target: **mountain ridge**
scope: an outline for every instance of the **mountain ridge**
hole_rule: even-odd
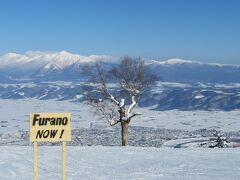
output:
[[[23,54],[11,52],[4,54],[0,56],[0,67],[5,65],[9,63],[10,64],[15,62],[16,63],[21,63],[21,62],[25,64],[30,62],[39,61],[39,60],[45,62],[58,64],[61,68],[65,66],[67,66],[77,62],[82,63],[94,62],[99,61],[104,61],[113,62],[115,63],[117,58],[114,57],[109,55],[94,55],[85,56],[78,54],[71,53],[63,50],[64,51],[27,51]],[[146,60],[146,64],[151,65],[149,64],[170,65],[175,65],[192,64],[196,64],[209,65],[222,67],[225,66],[231,66],[240,67],[240,65],[238,64],[213,63],[215,62],[208,63],[205,63],[198,61],[189,60],[180,58],[169,58],[171,59],[161,60]]]
[[[120,62],[114,57],[106,55],[94,55],[84,56],[77,54],[73,54],[67,51],[53,52],[27,51],[25,54],[10,53],[0,56],[0,69],[1,81],[5,82],[12,79],[32,79],[41,81],[42,80],[79,80],[86,79],[86,75],[80,69],[86,64],[102,61],[106,67],[111,67],[115,66]],[[158,75],[162,81],[169,82],[192,83],[196,83],[200,82],[207,83],[238,83],[240,75],[240,65],[211,63],[204,63],[197,61],[188,60],[177,58],[173,58],[165,61],[153,60],[145,60],[148,70],[152,73]]]

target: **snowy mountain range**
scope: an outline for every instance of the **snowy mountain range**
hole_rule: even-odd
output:
[[[81,73],[81,68],[84,64],[97,62],[98,61],[103,61],[106,66],[115,66],[118,61],[113,56],[99,55],[84,56],[70,53],[66,51],[56,52],[49,52],[29,51],[23,54],[10,53],[0,56],[0,70],[1,82],[6,82],[14,80],[22,80],[26,79],[33,80],[81,80],[85,78],[85,74]],[[196,83],[200,82],[205,83],[238,83],[240,75],[240,65],[229,65],[209,63],[208,64],[194,61],[179,59],[170,59],[165,61],[146,60],[147,65],[151,71],[159,76],[162,81],[169,82],[192,83]]]
[[[95,62],[101,60],[106,60],[111,58],[111,56],[99,55],[82,56],[80,55],[70,53],[66,51],[56,52],[45,52],[33,51],[29,51],[24,54],[10,53],[8,53],[0,57],[0,67],[4,68],[9,67],[16,67],[24,65],[26,66],[26,68],[30,66],[31,67],[44,66],[45,69],[49,69],[50,67],[54,67],[58,69],[63,69],[71,65],[78,63],[84,63]]]
[[[181,59],[170,59],[165,61],[147,60],[146,63],[148,70],[152,73],[158,75],[161,81],[149,90],[145,92],[144,96],[140,100],[139,107],[151,107],[158,110],[168,110],[172,109],[187,110],[229,110],[240,109],[240,88],[239,84],[240,72],[240,65],[209,64]],[[43,100],[53,99],[60,100],[65,100],[83,102],[86,96],[95,92],[95,87],[85,82],[88,78],[81,69],[85,64],[103,61],[105,68],[110,68],[118,65],[118,61],[114,58],[110,56],[100,55],[82,56],[64,51],[59,52],[27,52],[23,54],[10,53],[0,56],[0,99],[18,99],[33,98]]]
[[[111,56],[99,55],[82,56],[80,55],[70,53],[66,51],[56,52],[47,52],[29,51],[24,54],[8,53],[0,57],[0,75],[2,76],[1,81],[12,80],[21,80],[25,79],[34,80],[43,80],[41,79],[47,80],[56,79],[54,80],[61,79],[69,79],[67,80],[76,79],[82,79],[79,75],[80,71],[80,66],[87,63],[91,63],[99,61],[108,61],[113,59]]]
[[[223,64],[211,63],[203,63],[194,61],[179,59],[170,59],[166,61],[149,61],[148,64],[150,68],[152,73],[154,73],[158,74],[161,80],[167,82],[193,83],[236,83],[240,82],[239,78],[240,76],[240,65]]]

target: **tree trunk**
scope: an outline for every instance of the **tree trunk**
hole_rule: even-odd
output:
[[[128,144],[128,122],[123,121],[121,122],[121,126],[122,132],[121,130],[122,140],[122,146],[127,146]]]

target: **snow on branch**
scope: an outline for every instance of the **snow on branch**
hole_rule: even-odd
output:
[[[130,121],[133,117],[139,115],[143,115],[140,113],[133,113],[133,109],[136,107],[137,103],[136,96],[132,96],[131,99],[132,102],[127,111],[127,118],[129,122],[130,122]]]
[[[136,96],[132,96],[131,99],[132,102],[127,111],[127,117],[130,117],[131,114],[133,109],[134,109],[137,103],[136,100]]]

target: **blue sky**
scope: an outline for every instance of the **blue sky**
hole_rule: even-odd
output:
[[[142,57],[149,59],[157,59],[162,60],[175,57],[206,62],[236,63],[240,64],[240,0],[118,0],[20,0],[7,0],[0,2],[0,54],[11,52],[22,53],[29,50],[48,51],[56,51],[65,50],[83,55],[96,54],[104,54],[116,56],[122,56],[126,55]]]

